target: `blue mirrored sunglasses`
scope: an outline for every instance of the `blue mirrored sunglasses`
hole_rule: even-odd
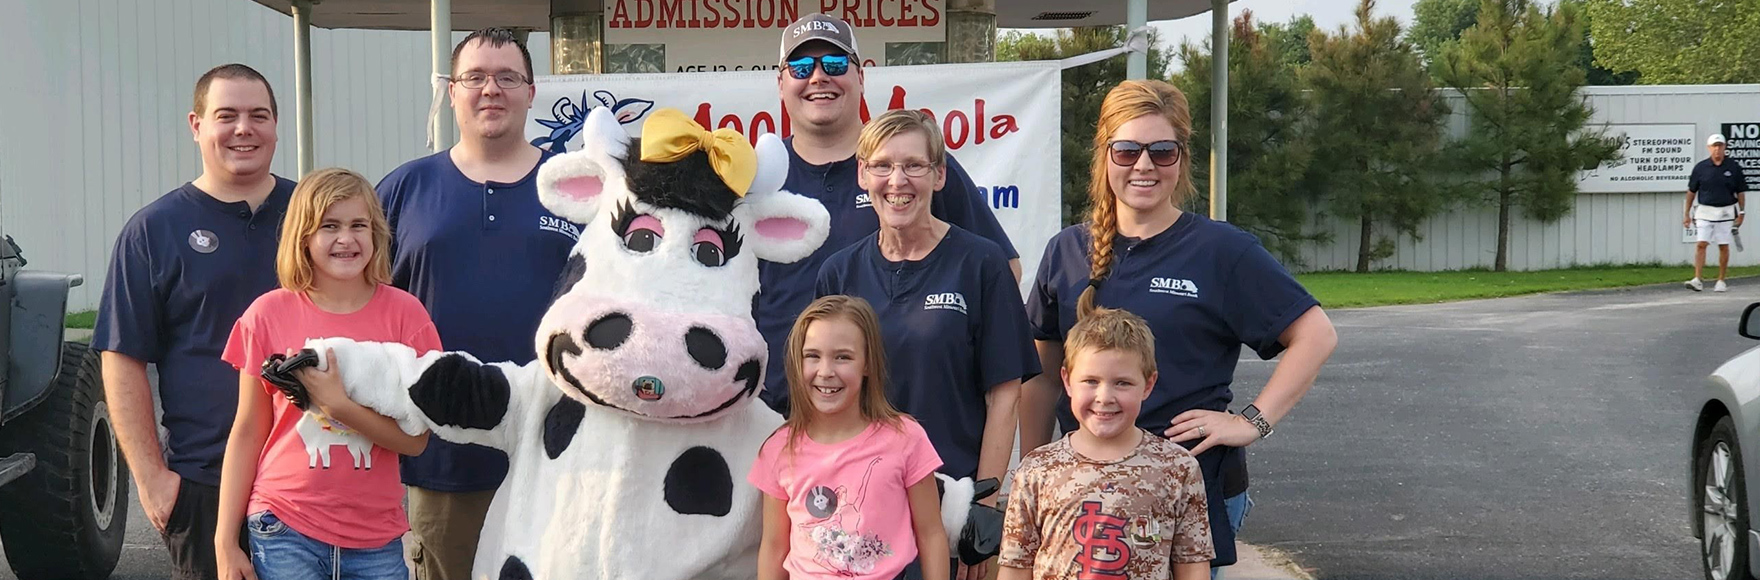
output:
[[[785,62],[793,78],[803,80],[812,76],[815,65],[819,67],[829,76],[842,76],[849,71],[851,61],[849,55],[823,55],[818,57],[808,56],[799,57]]]

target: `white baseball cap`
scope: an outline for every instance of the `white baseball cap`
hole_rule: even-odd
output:
[[[1706,146],[1721,144],[1726,144],[1725,137],[1721,134],[1712,134],[1707,138]]]

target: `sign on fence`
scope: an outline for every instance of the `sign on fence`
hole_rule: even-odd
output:
[[[621,70],[608,72],[677,72],[776,69],[779,64],[779,39],[784,28],[804,14],[820,12],[838,17],[855,27],[861,59],[869,65],[938,63],[941,46],[945,42],[946,0],[603,0],[607,61]]]
[[[1060,161],[1060,74],[1057,61],[866,68],[862,112],[864,120],[892,109],[908,108],[926,111],[941,124],[948,152],[968,171],[1019,252],[1023,267],[1023,293],[1051,236],[1060,229],[1061,206]],[[549,76],[536,79],[537,94],[525,133],[534,143],[554,150],[579,148],[579,128],[591,107],[610,107],[631,135],[638,135],[645,115],[657,107],[677,108],[709,129],[731,127],[752,137],[768,132],[788,136],[788,118],[780,103],[775,70],[707,73]]]
[[[1760,191],[1760,123],[1722,123],[1720,132],[1726,137],[1726,155],[1731,159],[1736,160],[1743,170],[1750,191]]]
[[[1579,191],[1590,193],[1620,193],[1685,191],[1690,173],[1698,157],[1696,127],[1692,124],[1627,124],[1608,126],[1609,135],[1620,140],[1620,158],[1603,163],[1593,169],[1580,172],[1578,176]]]

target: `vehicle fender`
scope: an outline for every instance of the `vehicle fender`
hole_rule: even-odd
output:
[[[10,359],[7,368],[7,388],[0,396],[0,423],[6,422],[28,410],[44,399],[61,368],[61,353],[69,289],[83,283],[83,277],[75,274],[31,271],[19,271],[13,280],[14,288],[10,309]]]

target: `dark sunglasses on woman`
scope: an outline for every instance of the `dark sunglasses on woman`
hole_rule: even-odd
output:
[[[1179,162],[1182,157],[1183,147],[1179,141],[1171,140],[1163,140],[1145,144],[1140,142],[1125,140],[1109,141],[1110,158],[1114,164],[1127,167],[1135,166],[1145,149],[1148,151],[1151,162],[1157,166],[1171,166]]]
[[[849,55],[828,55],[818,56],[805,56],[787,60],[786,64],[791,76],[798,80],[804,80],[812,76],[813,70],[816,65],[824,71],[826,75],[835,77],[845,75],[849,70],[851,61]]]

